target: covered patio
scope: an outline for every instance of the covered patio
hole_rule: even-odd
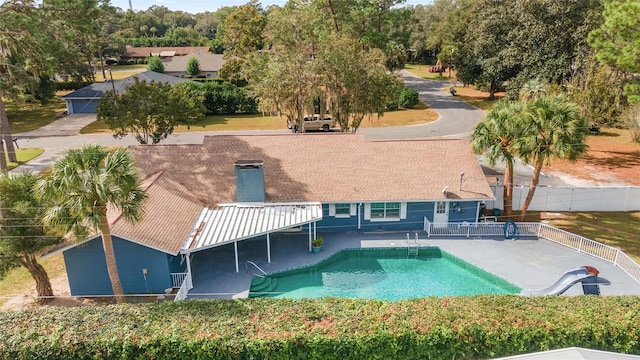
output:
[[[307,235],[309,252],[311,249],[311,243],[316,231],[315,223],[322,219],[322,207],[320,203],[299,203],[271,204],[247,203],[245,204],[226,204],[213,207],[207,207],[203,209],[180,253],[184,255],[187,263],[187,273],[192,275],[191,264],[192,254],[209,249],[224,246],[229,244],[233,245],[233,258],[235,262],[235,273],[239,272],[239,260],[238,243],[244,240],[260,238],[265,240],[263,249],[266,254],[267,262],[271,263],[271,233],[282,232],[309,224]]]

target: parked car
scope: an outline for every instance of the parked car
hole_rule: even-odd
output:
[[[335,123],[330,116],[326,116],[322,119],[318,113],[313,115],[306,115],[304,118],[304,131],[315,130],[321,130],[326,132],[330,131],[331,128],[335,128]],[[294,122],[288,121],[287,127],[294,132],[299,132],[298,125]]]
[[[116,65],[118,64],[118,60],[116,59],[106,59],[106,62],[105,60],[106,65]]]

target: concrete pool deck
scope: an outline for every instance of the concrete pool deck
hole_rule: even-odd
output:
[[[267,273],[294,268],[315,263],[345,248],[382,247],[407,247],[406,232],[376,233],[348,232],[350,233],[321,233],[325,240],[321,253],[309,253],[308,248],[308,233],[275,234],[271,236],[271,263],[267,263],[267,249],[266,240],[246,240],[238,243],[238,252],[240,271],[236,274],[233,244],[214,248],[193,254],[191,261],[193,287],[187,298],[239,298],[247,296],[252,276],[247,273],[246,261],[252,261]],[[588,265],[595,267],[600,271],[599,280],[607,280],[610,284],[600,284],[601,295],[640,295],[640,284],[618,267],[608,262],[546,240],[534,238],[514,240],[479,238],[427,238],[425,232],[418,232],[420,246],[436,246],[447,252],[506,280],[523,289],[539,289],[550,285],[558,279],[565,271]],[[583,290],[579,283],[567,290],[566,295],[581,295]],[[411,231],[410,236],[413,243],[416,233]],[[255,268],[248,267],[251,272],[258,272]]]

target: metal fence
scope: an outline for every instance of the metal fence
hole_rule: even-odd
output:
[[[538,186],[528,210],[535,211],[563,211],[567,212],[574,211],[640,211],[640,187],[635,186],[617,187],[556,187]],[[513,191],[513,209],[521,208],[529,190],[529,186],[514,186]],[[503,186],[494,184],[491,187],[497,200],[487,202],[487,208],[503,208]]]
[[[520,236],[533,236],[545,239],[576,250],[581,253],[587,254],[609,262],[619,267],[623,270],[635,280],[640,283],[640,265],[621,250],[543,223],[516,223],[517,228]],[[472,237],[485,236],[489,237],[504,236],[504,231],[505,223],[493,222],[489,222],[469,223],[465,222],[459,223],[432,223],[425,216],[424,221],[424,231],[426,231],[428,237],[434,236],[453,237]]]

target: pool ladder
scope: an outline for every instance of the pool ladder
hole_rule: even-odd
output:
[[[407,233],[407,240],[408,255],[412,256],[416,256],[420,253],[419,252],[418,235],[417,231],[415,234],[415,239],[413,243],[411,243],[409,233]]]
[[[267,273],[256,264],[254,262],[250,261],[246,261],[245,266],[246,266],[247,274],[250,275],[256,276],[261,278],[265,278],[267,275]],[[249,268],[249,265],[251,265],[258,270],[259,270],[260,273],[256,273],[255,271],[251,271]]]

